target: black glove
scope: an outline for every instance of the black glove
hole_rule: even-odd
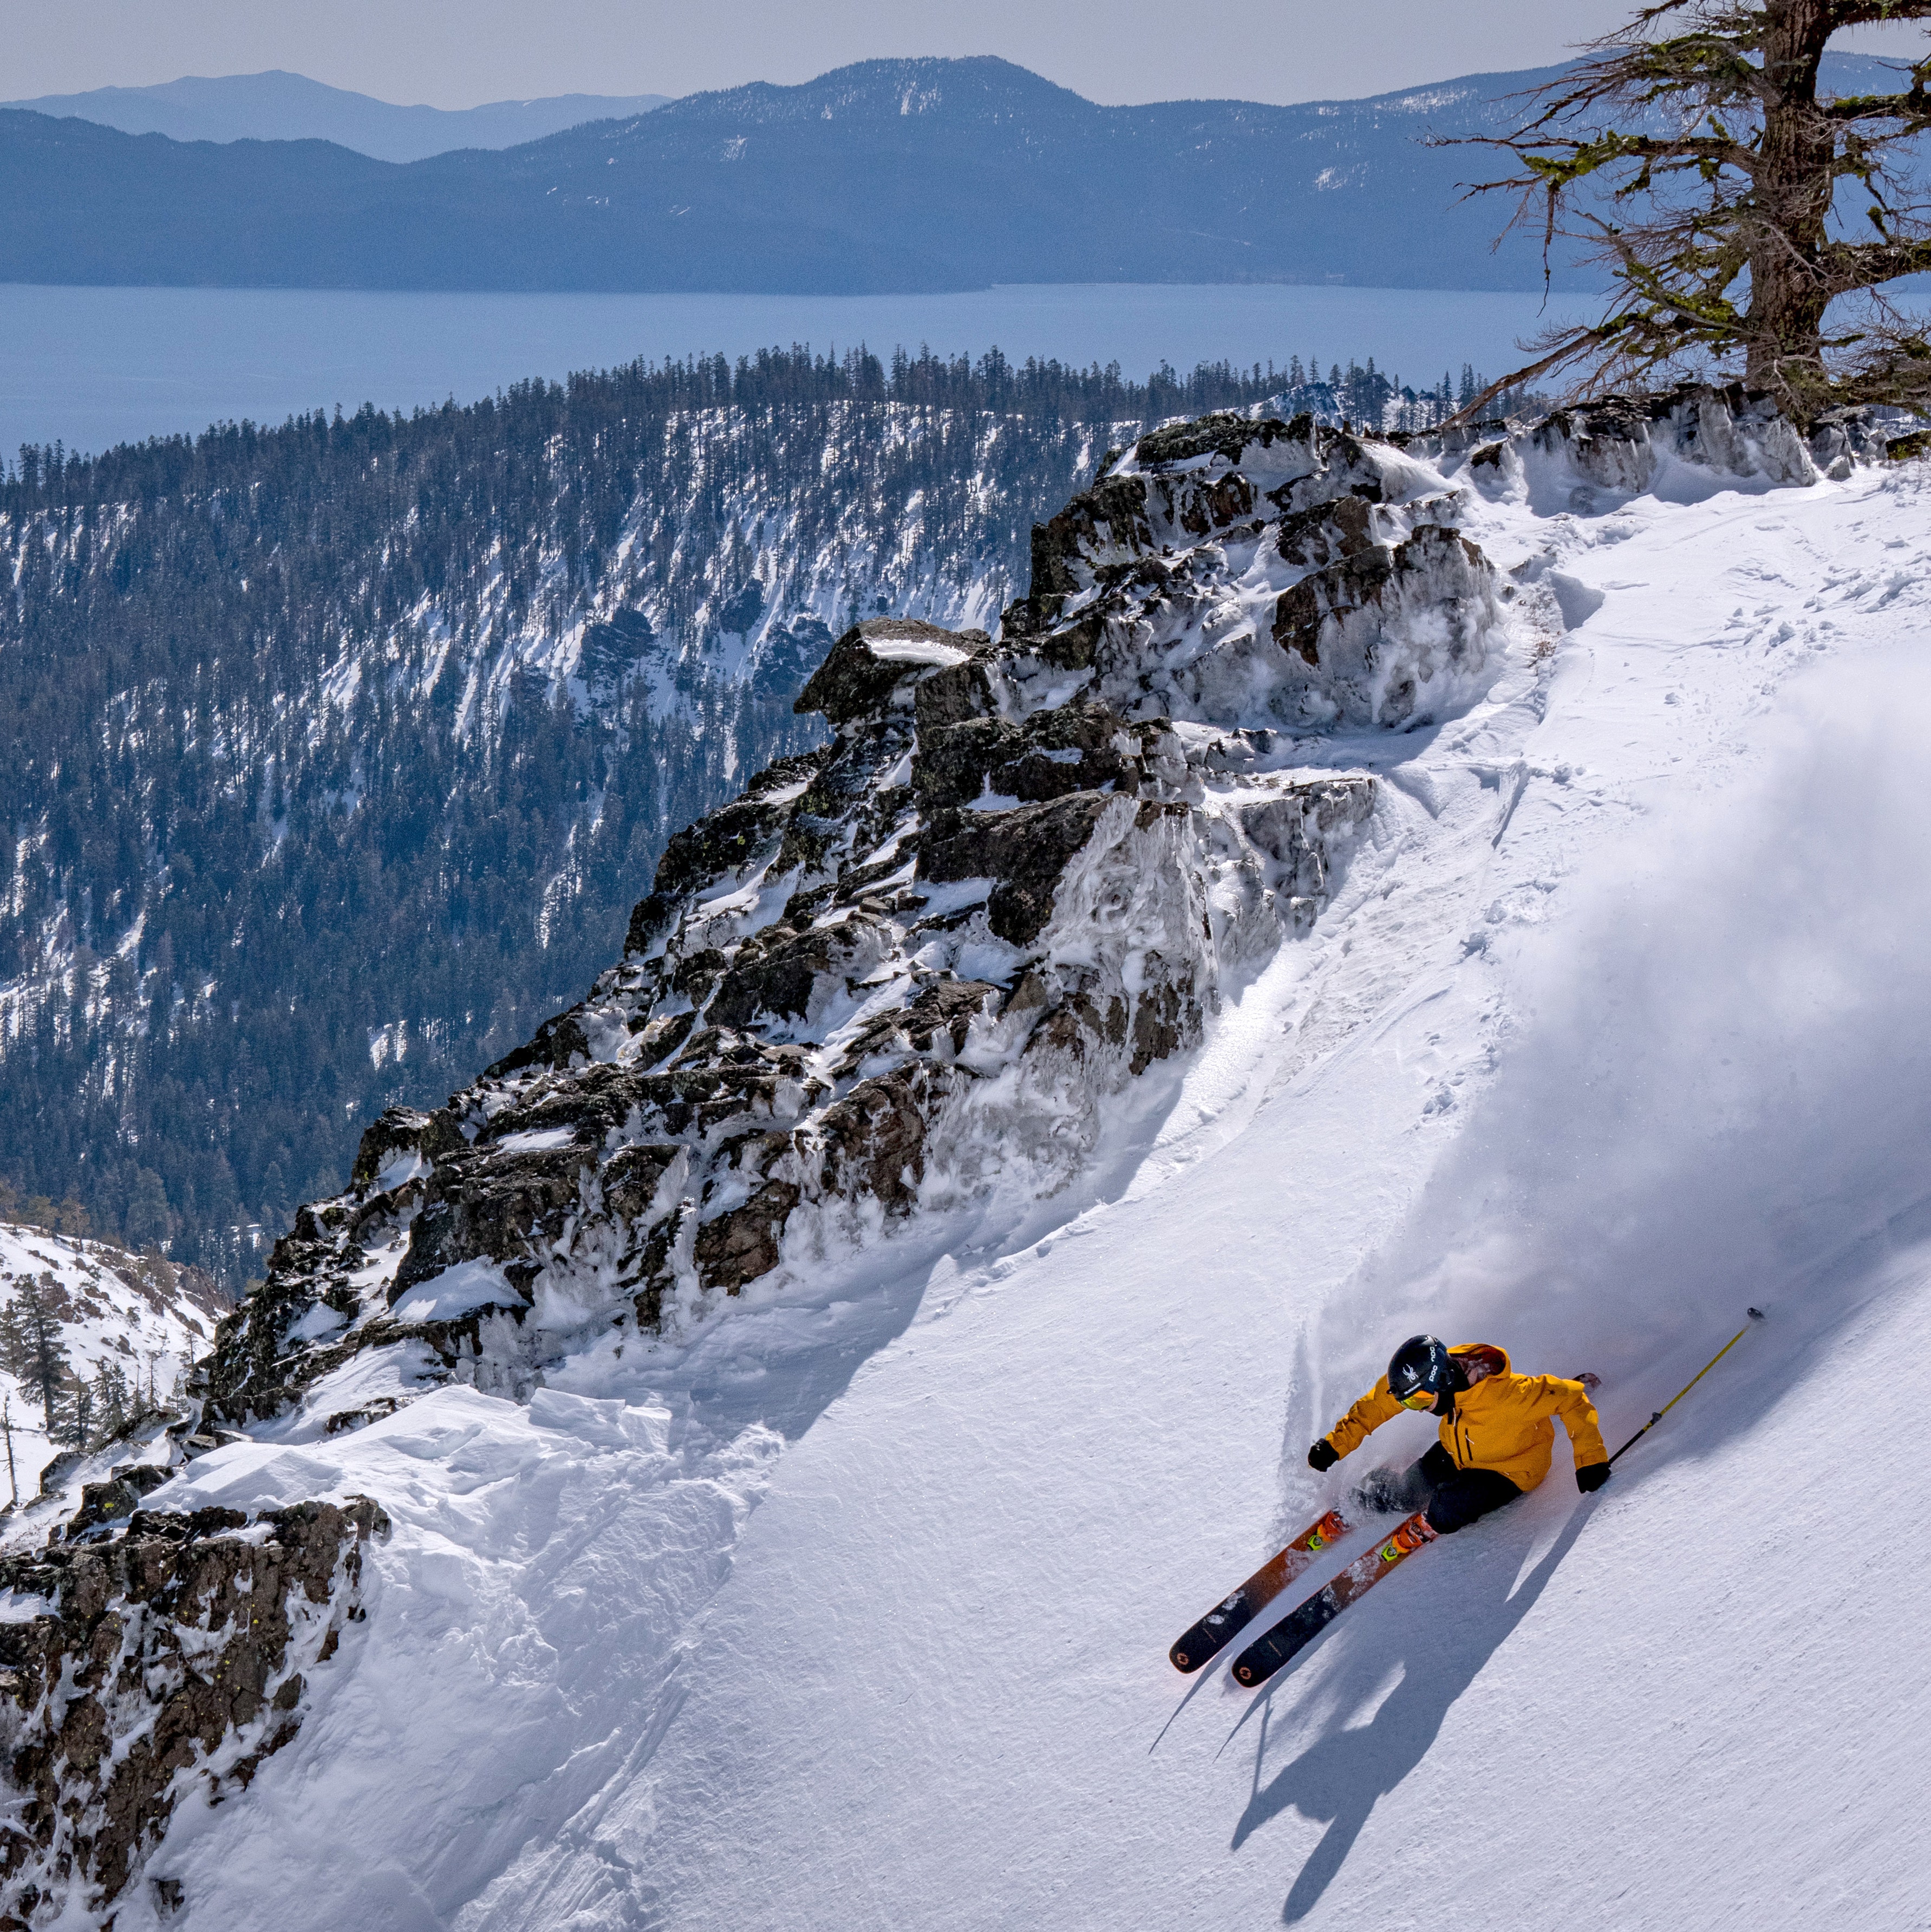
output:
[[[1307,1460],[1310,1467],[1318,1472],[1324,1472],[1330,1468],[1340,1460],[1339,1454],[1326,1438],[1322,1438],[1312,1446],[1308,1454]]]
[[[1610,1465],[1606,1462],[1580,1467],[1576,1470],[1576,1479],[1578,1490],[1584,1494],[1592,1493],[1600,1490],[1610,1478],[1612,1473]]]

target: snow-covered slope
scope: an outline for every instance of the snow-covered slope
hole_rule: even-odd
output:
[[[55,1321],[70,1380],[93,1384],[104,1366],[125,1381],[130,1409],[167,1404],[187,1366],[207,1348],[227,1303],[209,1277],[194,1269],[178,1269],[157,1256],[142,1257],[107,1243],[72,1240],[34,1227],[0,1222],[0,1307],[18,1307],[23,1293],[37,1293]],[[46,1435],[44,1402],[40,1388],[0,1361],[0,1397],[11,1418],[13,1477],[23,1503],[35,1497],[44,1471],[61,1448]]]
[[[367,1557],[367,1616],[311,1679],[312,1714],[239,1802],[183,1802],[146,1871],[178,1884],[192,1927],[817,1928],[1422,1927],[1474,1906],[1496,1928],[1918,1925],[1931,1916],[1912,1775],[1931,1701],[1909,1468],[1931,1267],[1930,864],[1920,778],[1931,722],[1921,464],[1812,481],[1801,452],[1755,433],[1606,453],[1576,434],[1375,461],[1438,494],[1503,579],[1503,655],[1425,722],[1297,737],[1297,769],[1372,773],[1375,806],[1318,920],[1225,995],[1202,1041],[1043,1203],[912,1225],[792,1288],[659,1342],[552,1361],[526,1403],[412,1378],[434,1362],[398,1347],[350,1358],[328,1394],[197,1462],[151,1504],[245,1508],[366,1492],[395,1526]],[[1303,1452],[1414,1328],[1503,1342],[1525,1368],[1599,1372],[1606,1433],[1621,1442],[1742,1323],[1747,1302],[1768,1316],[1587,1502],[1562,1466],[1531,1498],[1408,1564],[1258,1697],[1167,1665],[1171,1638],[1374,1459],[1316,1478]],[[1255,581],[1231,572],[1191,637],[1235,650]],[[118,1926],[154,1924],[158,1892],[128,1892]],[[1427,1426],[1402,1420],[1375,1448],[1418,1454]],[[319,1414],[360,1408],[379,1419],[328,1434]]]

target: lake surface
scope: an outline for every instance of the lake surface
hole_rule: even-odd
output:
[[[835,297],[730,295],[489,294],[47,286],[0,284],[0,452],[58,440],[81,451],[242,418],[275,424],[299,410],[466,401],[523,378],[696,352],[739,354],[795,341],[841,350],[861,341],[887,357],[895,346],[976,355],[994,344],[1014,360],[1035,355],[1079,363],[1118,362],[1126,375],[1141,379],[1164,358],[1180,369],[1225,357],[1240,364],[1373,359],[1419,388],[1467,362],[1493,375],[1510,366],[1517,339],[1584,312],[1588,298],[1519,293],[1270,285],[1016,285],[963,294]]]

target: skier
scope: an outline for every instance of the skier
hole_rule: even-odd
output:
[[[1425,1510],[1429,1526],[1440,1534],[1455,1532],[1539,1486],[1552,1467],[1554,1416],[1561,1415],[1571,1442],[1578,1489],[1586,1494],[1600,1489],[1612,1474],[1596,1412],[1582,1381],[1514,1374],[1505,1351],[1487,1343],[1450,1347],[1430,1334],[1405,1341],[1390,1359],[1388,1372],[1307,1454],[1311,1468],[1324,1472],[1405,1408],[1438,1416],[1440,1441],[1405,1474],[1385,1469],[1372,1472],[1358,1491],[1363,1503],[1377,1509]]]

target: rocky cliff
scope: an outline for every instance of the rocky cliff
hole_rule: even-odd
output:
[[[343,1506],[311,1502],[258,1516],[215,1508],[187,1516],[136,1508],[166,1472],[143,1466],[89,1490],[84,1506],[44,1550],[0,1559],[10,1615],[0,1626],[0,1736],[7,1754],[0,1785],[8,1802],[0,1828],[0,1928],[25,1928],[79,1907],[83,1923],[112,1925],[114,1907],[181,1801],[193,1793],[212,1804],[248,1786],[262,1761],[288,1744],[301,1726],[306,1673],[328,1666],[347,1623],[361,1620],[361,1545],[387,1526],[380,1511],[364,1497]],[[178,1887],[154,1880],[155,1903],[163,1912],[179,1903]]]
[[[1222,416],[1155,433],[1108,458],[1093,485],[1035,534],[1030,594],[1006,610],[999,638],[897,618],[863,622],[839,638],[797,702],[830,725],[829,746],[771,766],[730,803],[675,837],[631,924],[626,952],[585,999],[433,1113],[393,1110],[368,1131],[347,1193],[304,1210],[250,1304],[226,1324],[202,1384],[214,1409],[232,1421],[267,1414],[363,1350],[406,1344],[418,1376],[524,1392],[550,1359],[639,1334],[682,1334],[741,1294],[770,1294],[846,1257],[907,1216],[1051,1192],[1093,1156],[1115,1095],[1197,1040],[1218,1000],[1312,918],[1373,806],[1374,780],[1336,762],[1333,734],[1409,728],[1468,704],[1500,659],[1505,590],[1430,470],[1402,452],[1316,424]]]

